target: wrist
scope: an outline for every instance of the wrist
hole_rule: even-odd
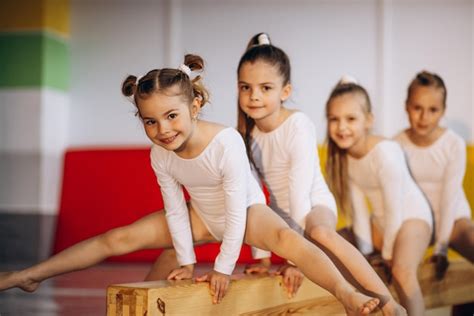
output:
[[[182,265],[181,268],[184,268],[192,272],[194,271],[194,264],[189,264],[187,265]]]

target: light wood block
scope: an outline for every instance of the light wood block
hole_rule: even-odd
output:
[[[307,315],[345,315],[344,308],[330,293],[306,279],[296,296],[292,300],[288,298],[280,276],[258,276],[234,275],[230,288],[226,296],[220,304],[212,305],[208,283],[196,283],[190,280],[182,281],[164,281],[146,282],[112,285],[107,288],[107,316],[128,316],[197,315],[286,315],[290,314]],[[419,277],[425,299],[426,307],[431,308],[465,303],[474,301],[474,266],[464,260],[452,261],[444,280],[438,282],[434,278],[434,269],[432,264],[425,264],[420,268]],[[396,295],[393,286],[390,286],[391,291]]]

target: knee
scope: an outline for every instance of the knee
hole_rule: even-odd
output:
[[[298,233],[289,227],[286,227],[278,229],[276,239],[278,245],[283,246],[291,247],[291,245],[295,245],[298,241],[298,239],[302,238]]]
[[[318,243],[323,244],[321,245],[326,245],[332,240],[337,237],[335,236],[338,233],[333,229],[327,226],[323,225],[316,225],[310,229],[309,234],[312,239]]]
[[[130,238],[129,233],[125,230],[121,228],[117,228],[110,230],[105,233],[101,235],[99,240],[105,249],[109,256],[120,254],[125,247],[130,243]]]
[[[417,268],[405,263],[397,263],[392,266],[392,273],[394,278],[397,282],[398,284],[403,285],[408,285],[414,283],[412,282],[417,282]]]

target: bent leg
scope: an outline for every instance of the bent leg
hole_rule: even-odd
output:
[[[417,273],[418,267],[423,258],[430,241],[431,235],[431,228],[425,221],[418,219],[412,219],[404,221],[397,235],[394,247],[393,253],[392,272],[396,289],[402,305],[407,309],[408,315],[419,316],[424,315],[425,310],[424,301],[420,285],[417,278]]]
[[[327,290],[340,300],[346,309],[348,315],[358,315],[367,314],[377,307],[380,299],[375,299],[360,293],[356,292],[355,288],[347,282],[332,262],[323,251],[294,231],[276,214],[265,205],[258,204],[249,207],[247,219],[247,224],[245,236],[245,242],[253,246],[266,250],[270,250],[278,255],[295,263],[310,280]]]
[[[456,220],[454,224],[450,239],[450,246],[468,260],[472,263],[474,263],[474,223],[468,218],[461,218]]]
[[[40,263],[20,271],[4,273],[0,274],[0,290],[3,290],[14,287],[19,287],[26,291],[32,292],[37,288],[40,282],[48,278],[69,272],[84,269],[92,266],[111,256],[121,255],[142,249],[159,248],[167,248],[172,246],[171,238],[164,214],[164,212],[154,212],[129,225],[113,229],[105,233],[80,242],[68,248]]]
[[[332,211],[324,207],[316,207],[306,216],[306,232],[309,236],[332,260],[347,280],[348,280],[361,291],[368,295],[379,298],[381,302],[380,306],[384,306],[386,303],[390,302],[386,308],[393,311],[400,307],[393,298],[388,289],[369,263],[364,257],[360,251],[335,231],[336,221],[336,217]],[[387,310],[386,314],[392,313]]]

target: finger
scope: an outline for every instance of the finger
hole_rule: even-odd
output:
[[[291,299],[294,295],[295,291],[295,277],[293,276],[292,275],[289,279],[289,291],[290,297]]]
[[[220,303],[223,297],[225,292],[224,289],[224,284],[223,286],[222,282],[218,282],[217,288],[218,294],[217,292],[218,299],[218,303]]]
[[[167,280],[171,280],[175,279],[175,275],[176,276],[178,272],[177,270],[172,270],[174,271],[171,271],[167,278]]]
[[[211,292],[213,295],[213,303],[216,304],[218,303],[218,295],[219,297],[218,285],[216,281],[214,279],[211,283]]]
[[[303,280],[303,276],[301,275],[299,275],[296,280],[295,285],[294,291],[294,295],[296,295],[298,291],[302,284]]]
[[[204,275],[197,277],[196,276],[196,281],[199,282],[203,282],[208,281],[208,274],[204,274]]]

